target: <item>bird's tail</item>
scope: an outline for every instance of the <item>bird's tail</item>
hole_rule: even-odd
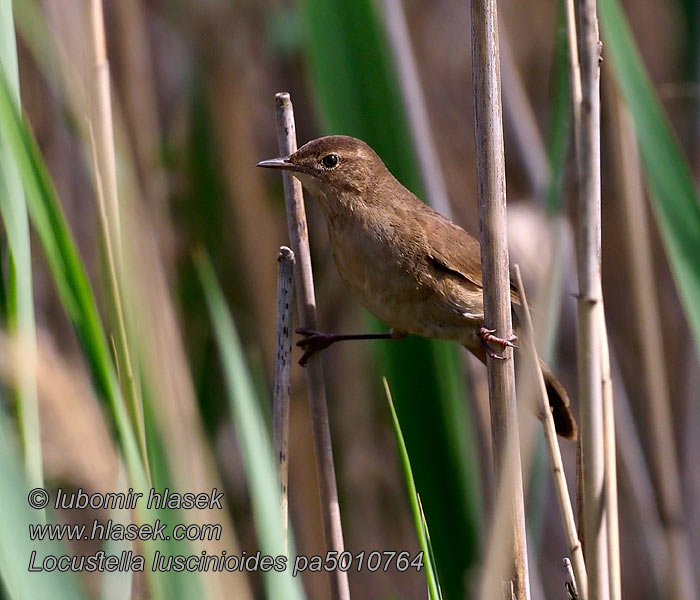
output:
[[[567,392],[544,362],[540,360],[541,367],[544,378],[549,404],[552,410],[553,418],[557,434],[567,439],[575,440],[577,437],[577,425],[570,408],[570,401]]]

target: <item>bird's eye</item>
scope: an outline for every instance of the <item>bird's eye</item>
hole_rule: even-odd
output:
[[[328,169],[333,169],[338,165],[339,161],[339,157],[335,154],[328,154],[322,158],[321,162],[324,167]]]

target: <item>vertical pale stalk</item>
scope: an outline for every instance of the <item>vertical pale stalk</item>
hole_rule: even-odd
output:
[[[121,223],[117,184],[114,132],[111,100],[109,63],[107,59],[102,4],[102,0],[91,0],[91,20],[93,41],[94,69],[91,125],[94,136],[94,167],[101,231],[107,258],[111,301],[116,322],[116,356],[120,369],[120,374],[123,379],[124,395],[128,398],[131,415],[134,422],[142,458],[147,474],[149,470],[142,399],[131,355],[123,306],[123,286]]]
[[[439,160],[429,121],[428,113],[402,4],[402,0],[382,0],[380,4],[383,14],[384,25],[391,48],[399,81],[399,86],[417,161],[428,204],[443,215],[450,217],[452,213],[444,179],[439,164]]]
[[[475,108],[478,194],[481,243],[485,326],[501,338],[508,339],[512,334],[512,330],[506,221],[505,164],[503,142],[497,9],[495,0],[473,0],[471,4],[473,77]],[[496,360],[489,356],[487,362],[494,459],[498,486],[502,490],[508,487],[511,493],[508,501],[509,525],[503,532],[509,540],[508,552],[515,597],[519,600],[529,599],[528,566],[524,511],[522,474],[519,451],[519,438],[515,396],[514,368],[512,350],[505,348],[503,360]]]
[[[8,246],[7,315],[9,329],[21,348],[20,357],[16,364],[17,379],[15,387],[25,459],[25,468],[29,484],[33,487],[41,487],[43,483],[39,414],[36,384],[36,335],[29,226],[23,188],[17,165],[4,136],[0,135],[0,210],[5,228]],[[19,77],[12,5],[12,0],[0,0],[0,76],[19,107],[20,101]]]
[[[288,473],[289,467],[288,460],[290,405],[292,326],[294,254],[290,248],[282,246],[278,255],[277,309],[276,330],[276,353],[273,404],[273,436],[279,475],[281,496],[281,512],[285,551],[288,549]]]
[[[665,357],[663,351],[662,319],[658,303],[645,199],[634,125],[617,92],[611,94],[616,100],[613,108],[619,137],[618,142],[622,208],[625,231],[624,239],[630,263],[631,300],[635,317],[634,321],[640,351],[647,426],[650,431],[648,448],[668,557],[665,593],[673,600],[698,597],[690,557],[690,546],[684,526],[685,512],[683,505],[681,479],[678,464]]]
[[[325,387],[320,352],[309,359],[305,369],[314,440],[326,550],[337,552],[339,556],[344,550],[344,544],[336,481]],[[316,329],[316,306],[305,210],[301,183],[288,172],[282,171],[290,242],[296,259],[295,284],[299,317],[301,328]],[[277,93],[275,99],[279,148],[282,156],[292,155],[297,149],[296,134],[292,103],[288,93]],[[330,572],[332,600],[350,600],[350,595],[347,573],[337,569]]]
[[[577,37],[575,30],[575,15],[570,3],[567,10],[570,46],[572,51],[578,38],[580,69],[576,69],[576,54],[571,51],[571,73],[579,183],[577,242],[577,260],[579,284],[578,307],[578,357],[579,399],[581,407],[581,436],[583,500],[583,526],[588,578],[588,592],[590,600],[608,600],[610,591],[608,561],[607,518],[605,507],[605,436],[603,408],[601,337],[602,305],[600,271],[601,237],[600,103],[600,45],[595,0],[580,0],[577,13],[580,29]]]
[[[560,510],[562,522],[569,550],[573,564],[579,599],[584,600],[588,599],[587,588],[587,577],[582,548],[579,540],[559,446],[553,416],[548,400],[545,384],[536,350],[534,330],[525,290],[518,265],[514,265],[515,278],[520,296],[523,317],[523,334],[522,338],[523,352],[528,358],[531,368],[535,369],[538,405],[536,410],[543,427],[557,499]]]

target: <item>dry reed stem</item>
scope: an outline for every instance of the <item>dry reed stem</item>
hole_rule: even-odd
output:
[[[560,510],[562,522],[570,554],[573,562],[579,596],[580,600],[587,600],[587,577],[582,548],[579,540],[559,446],[552,413],[547,397],[547,393],[535,345],[534,330],[524,285],[522,281],[519,265],[514,265],[515,280],[519,290],[523,317],[523,335],[521,339],[521,347],[530,364],[530,368],[535,370],[538,403],[537,414],[542,423],[558,503]]]
[[[290,248],[281,246],[278,256],[277,310],[276,331],[276,354],[273,401],[273,434],[280,481],[282,522],[285,554],[288,550],[288,475],[289,467],[288,458],[289,436],[291,371],[292,330],[293,283],[294,254]]]
[[[646,205],[638,151],[633,122],[616,89],[612,94],[616,101],[613,108],[618,136],[619,168],[621,188],[622,221],[625,225],[625,240],[630,267],[631,300],[635,316],[636,336],[639,342],[645,402],[644,406],[650,441],[649,452],[654,482],[657,493],[660,516],[665,535],[669,559],[665,593],[672,599],[695,598],[697,594],[690,557],[690,546],[684,526],[685,512],[683,505],[682,488],[675,443],[669,386],[662,341],[662,319],[658,303]]]
[[[414,148],[427,202],[433,209],[450,218],[452,212],[443,175],[439,165],[439,159],[431,128],[427,109],[413,50],[405,14],[401,0],[381,0],[380,5],[383,15],[385,28],[391,48],[399,81],[399,88]]]
[[[600,272],[601,239],[600,105],[600,45],[595,0],[580,0],[578,7],[579,33],[575,34],[575,20],[571,5],[567,6],[567,10],[572,70],[571,74],[579,184],[577,240],[577,260],[579,284],[578,309],[578,359],[579,399],[581,407],[581,436],[583,500],[583,524],[588,582],[588,592],[590,600],[608,600],[610,593],[610,583],[608,563],[607,518],[605,508],[605,438],[602,383],[601,328],[603,321],[599,314],[602,308]],[[574,40],[578,40],[580,53],[580,71],[575,68]],[[577,96],[579,83],[581,96]]]
[[[305,369],[314,440],[324,533],[327,551],[335,551],[340,555],[344,550],[344,544],[337,490],[325,387],[320,352],[310,358]],[[282,171],[290,241],[296,259],[295,282],[300,325],[304,328],[316,329],[316,306],[305,210],[301,183],[288,172]],[[292,103],[288,93],[278,93],[275,97],[279,149],[282,156],[288,156],[296,151],[297,145]],[[330,572],[331,592],[334,600],[350,600],[350,594],[347,573],[338,569]]]
[[[471,4],[473,77],[475,108],[478,196],[480,224],[485,326],[494,330],[497,336],[506,339],[512,335],[509,270],[506,221],[505,168],[500,91],[500,72],[497,11],[495,0],[473,0]],[[514,368],[512,350],[505,348],[503,360],[487,359],[494,459],[499,494],[508,488],[509,518],[508,528],[502,532],[509,540],[509,553],[515,596],[519,600],[529,599],[528,564],[524,512],[522,475],[519,451],[519,438],[515,396]]]

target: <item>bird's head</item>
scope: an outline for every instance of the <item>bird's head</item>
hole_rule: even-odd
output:
[[[336,203],[346,204],[366,200],[372,190],[388,173],[384,163],[369,145],[358,139],[347,136],[327,136],[310,141],[290,156],[260,161],[256,166],[260,167],[289,170],[316,196],[325,208],[333,209]]]

